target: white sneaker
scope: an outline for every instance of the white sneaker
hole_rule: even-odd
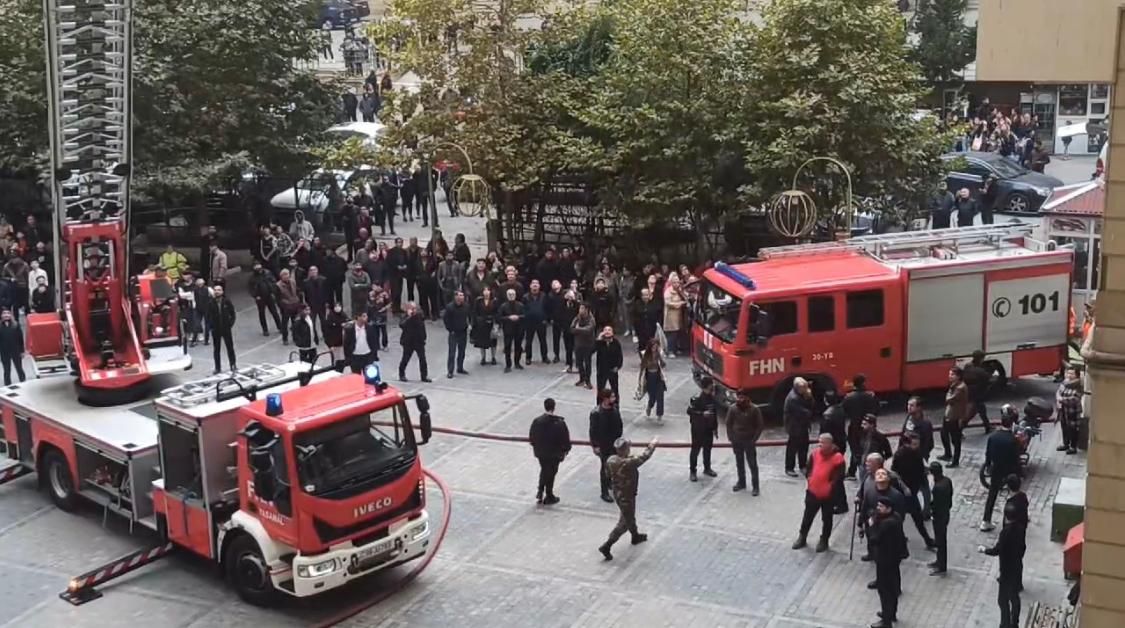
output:
[[[634,344],[638,342],[638,337],[635,335],[632,336],[632,341]]]
[[[979,530],[983,532],[988,532],[994,530],[995,526],[991,522],[983,521],[979,525]]]

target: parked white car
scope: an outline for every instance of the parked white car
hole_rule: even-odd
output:
[[[318,169],[297,183],[297,187],[287,189],[275,195],[270,202],[272,207],[282,210],[303,210],[307,213],[323,214],[329,204],[329,193],[333,179],[340,191],[349,191],[355,187],[357,181],[373,178],[378,173],[375,167],[362,165],[359,169],[352,171]],[[375,122],[350,122],[330,127],[325,133],[341,141],[360,137],[366,146],[375,146],[385,130],[385,125]]]

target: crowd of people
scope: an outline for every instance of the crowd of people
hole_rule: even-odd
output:
[[[19,319],[29,313],[47,313],[56,311],[54,292],[54,258],[51,252],[52,242],[51,232],[31,214],[22,217],[21,224],[15,225],[4,215],[0,214],[0,362],[3,368],[5,386],[11,384],[11,372],[14,368],[19,381],[26,381],[22,361],[25,352],[24,335]]]
[[[806,482],[803,510],[793,550],[803,550],[817,515],[822,519],[815,552],[828,551],[834,516],[854,512],[855,534],[867,542],[861,561],[875,563],[875,576],[866,586],[879,594],[880,610],[872,628],[887,628],[898,620],[898,600],[902,592],[900,563],[910,555],[903,522],[910,518],[926,549],[934,553],[929,575],[944,576],[948,568],[948,533],[954,502],[954,484],[944,471],[959,465],[961,435],[973,418],[980,415],[987,438],[979,480],[989,490],[979,528],[983,532],[993,531],[992,517],[1001,491],[1006,491],[1002,528],[994,543],[977,547],[980,552],[999,558],[1000,573],[997,597],[1003,628],[1019,626],[1023,563],[1029,519],[1029,497],[1021,490],[1023,473],[1016,410],[1005,404],[996,428],[988,421],[981,389],[980,360],[974,360],[964,368],[952,367],[940,422],[937,426],[924,414],[920,398],[909,398],[896,444],[878,428],[879,399],[866,388],[863,375],[854,376],[855,387],[842,397],[827,395],[819,411],[808,382],[798,377],[784,405],[783,418],[787,434],[785,474],[796,477],[798,467]],[[653,455],[656,439],[639,456],[632,456],[614,391],[607,388],[598,390],[597,405],[589,414],[589,441],[599,461],[600,498],[619,507],[619,521],[599,550],[605,560],[613,560],[612,546],[627,531],[636,545],[648,539],[637,527],[636,502],[639,467]],[[722,410],[715,396],[714,383],[704,377],[699,394],[692,398],[686,411],[690,425],[689,481],[697,481],[697,457],[702,452],[704,473],[713,477],[711,449],[722,422],[731,446],[737,472],[734,493],[747,489],[745,466],[750,466],[752,495],[760,494],[756,447],[765,427],[761,411],[750,401],[749,391],[739,391],[734,404]],[[544,401],[545,413],[532,421],[528,439],[541,468],[535,500],[544,506],[560,502],[553,485],[559,464],[571,451],[572,441],[565,419],[555,414],[555,400]],[[1060,452],[1072,448],[1080,409],[1074,400],[1081,395],[1081,369],[1070,366],[1055,399],[1064,436]],[[819,419],[818,447],[808,452],[810,432]],[[935,435],[941,434],[942,454],[935,453]],[[846,487],[847,480],[857,483],[853,490]]]

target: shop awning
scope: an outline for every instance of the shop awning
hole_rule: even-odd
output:
[[[1050,200],[1041,207],[1041,214],[1101,217],[1104,213],[1106,195],[1104,184],[1104,180],[1100,178],[1090,182],[1056,188]]]

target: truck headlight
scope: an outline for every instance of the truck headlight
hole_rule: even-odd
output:
[[[300,565],[297,570],[298,576],[303,578],[318,577],[329,574],[337,569],[337,561],[335,558],[309,565]]]
[[[427,521],[423,521],[421,525],[415,527],[411,535],[411,542],[416,541],[424,536],[428,533],[428,519]]]

